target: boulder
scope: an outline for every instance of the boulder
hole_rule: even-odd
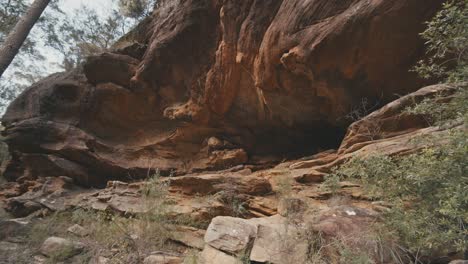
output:
[[[6,238],[11,237],[19,236],[25,234],[29,230],[31,226],[30,224],[30,220],[26,219],[0,219],[0,240],[2,240]]]
[[[244,219],[220,216],[213,219],[208,228],[205,237],[205,246],[203,254],[210,255],[214,255],[218,254],[232,260],[249,259],[256,262],[281,264],[282,263],[305,263],[308,252],[308,245],[303,236],[301,236],[300,229],[283,217],[277,215],[271,217]]]
[[[309,252],[309,242],[305,238],[302,230],[284,218],[277,216],[267,218],[252,219],[257,225],[258,230],[250,253],[250,260],[256,262],[277,264],[288,263],[306,263]]]
[[[80,253],[84,250],[84,245],[81,243],[71,241],[63,238],[57,237],[48,237],[43,243],[40,249],[40,251],[43,255],[57,259],[63,260],[71,257],[76,255]]]
[[[256,236],[257,231],[257,227],[246,220],[238,218],[218,216],[212,220],[205,234],[205,243],[212,247],[221,251],[230,253],[231,254],[241,254],[248,251],[253,238]]]

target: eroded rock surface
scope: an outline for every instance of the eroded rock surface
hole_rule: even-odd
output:
[[[379,214],[388,210],[388,205],[379,201],[373,201],[358,184],[340,181],[336,194],[324,188],[322,182],[333,167],[342,163],[356,155],[361,156],[382,154],[403,156],[418,151],[423,145],[417,138],[426,135],[444,135],[452,128],[462,128],[456,122],[446,127],[429,126],[424,117],[407,114],[406,108],[425,98],[435,98],[447,103],[454,91],[453,86],[435,85],[426,87],[392,102],[351,125],[339,150],[330,150],[295,160],[284,161],[271,168],[250,165],[212,172],[200,172],[168,177],[160,177],[145,181],[108,181],[105,189],[85,189],[74,185],[72,179],[64,176],[40,178],[36,180],[21,179],[17,182],[4,185],[0,190],[0,194],[7,210],[17,216],[34,215],[46,215],[54,212],[81,209],[131,217],[154,210],[154,204],[165,202],[168,216],[174,219],[191,219],[190,227],[185,223],[175,224],[169,240],[180,246],[181,250],[177,252],[154,253],[144,256],[149,261],[165,261],[175,263],[190,255],[200,263],[241,263],[240,259],[249,259],[254,262],[285,263],[307,263],[317,252],[316,243],[332,243],[337,240],[369,251],[370,256],[380,259],[390,259],[388,252],[375,251],[379,242],[367,235],[372,224],[379,221]],[[154,184],[168,190],[161,200],[148,200],[144,193]],[[383,125],[369,139],[368,126],[376,122]],[[211,139],[210,148],[214,151],[226,145],[223,141]],[[4,252],[18,250],[19,246],[6,241]],[[14,236],[16,232],[6,230],[2,237]],[[397,122],[401,129],[385,125]],[[329,256],[338,256],[336,252],[323,252]],[[76,239],[85,238],[78,235],[67,234]]]
[[[127,180],[146,176],[149,169],[159,168],[163,174],[224,169],[241,164],[256,162],[256,157],[267,154],[278,157],[306,154],[338,146],[346,124],[343,117],[365,97],[370,102],[388,102],[397,94],[404,94],[419,87],[421,82],[408,70],[422,54],[422,42],[417,34],[424,29],[423,23],[435,13],[442,0],[407,0],[385,1],[349,0],[330,1],[274,0],[221,1],[167,0],[160,3],[151,16],[126,39],[117,44],[115,51],[93,56],[79,69],[66,73],[55,74],[33,85],[11,104],[2,121],[6,128],[4,132],[13,157],[4,175],[10,180],[28,179],[53,176],[68,176],[81,185],[101,185],[112,179]],[[300,182],[317,181],[315,176],[300,176]]]
[[[344,200],[336,200],[334,194],[321,186],[331,169],[356,155],[363,156],[376,154],[406,155],[422,148],[414,139],[420,136],[447,133],[447,128],[430,126],[423,117],[407,114],[404,110],[418,101],[441,94],[447,101],[454,90],[449,86],[439,85],[426,87],[389,103],[398,94],[406,94],[421,87],[422,82],[408,70],[422,54],[422,43],[417,34],[424,29],[423,23],[435,13],[442,0],[406,0],[384,1],[349,0],[272,0],[268,1],[169,0],[160,2],[152,15],[127,38],[118,43],[113,51],[91,57],[82,67],[71,72],[52,75],[29,88],[11,105],[3,118],[4,132],[12,157],[4,172],[10,183],[0,186],[0,198],[8,212],[18,217],[79,209],[129,216],[148,213],[144,192],[148,181],[141,181],[158,168],[162,176],[156,182],[168,188],[165,200],[169,216],[197,221],[197,226],[176,225],[171,239],[185,252],[156,252],[141,257],[145,263],[180,263],[189,250],[196,251],[199,263],[241,263],[241,259],[264,263],[305,263],[311,256],[314,241],[347,237],[362,238],[371,224],[378,220],[379,213],[388,209],[385,205],[370,199],[359,185],[340,181],[337,192]],[[381,108],[347,127],[346,115],[364,99]],[[370,248],[377,248],[374,240],[352,242]],[[9,252],[17,246],[8,243],[1,246]],[[101,189],[85,189],[81,186],[105,187]],[[66,234],[78,239],[87,237],[83,235]],[[12,236],[8,230],[2,237]]]

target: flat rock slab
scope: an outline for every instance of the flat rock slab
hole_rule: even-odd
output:
[[[144,259],[143,264],[182,264],[183,262],[183,258],[176,256],[162,254],[159,254],[155,255],[151,255],[147,257]]]
[[[7,237],[12,237],[20,235],[24,233],[29,229],[30,225],[29,226],[29,221],[22,219],[0,219],[0,239],[3,239]]]
[[[246,220],[238,218],[221,216],[214,218],[209,226],[205,235],[205,242],[212,247],[222,251],[234,254],[238,254],[247,249],[248,246],[257,233],[257,227],[253,224]]]
[[[198,261],[199,264],[242,264],[242,261],[237,258],[227,254],[212,247],[208,245],[204,247],[204,249],[200,254]]]

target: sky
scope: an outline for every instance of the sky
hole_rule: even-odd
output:
[[[62,0],[58,3],[64,11],[70,13],[72,13],[74,9],[78,9],[81,5],[85,5],[96,10],[102,14],[104,15],[109,8],[105,7],[113,6],[115,3],[114,4],[112,0]]]

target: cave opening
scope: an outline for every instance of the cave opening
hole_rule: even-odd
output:
[[[250,153],[257,156],[273,156],[282,159],[295,159],[316,154],[322,151],[333,149],[337,149],[340,145],[346,133],[346,127],[333,125],[326,123],[313,123],[315,124],[302,125],[287,127],[274,127],[267,129],[263,129],[260,131],[256,130],[255,143]]]

